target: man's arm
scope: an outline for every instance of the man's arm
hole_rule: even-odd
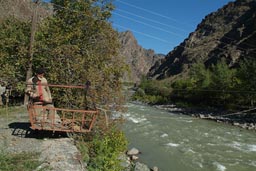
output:
[[[33,87],[33,84],[32,79],[29,79],[27,82],[27,84],[25,92],[26,93],[31,97],[33,98],[37,97],[36,91]]]

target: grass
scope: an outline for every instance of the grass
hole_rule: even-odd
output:
[[[17,106],[7,107],[5,106],[3,107],[4,106],[0,107],[0,114],[1,118],[6,118],[15,117],[15,115],[22,113],[26,113],[27,111],[25,107],[23,106]]]
[[[6,106],[8,107],[4,106],[1,106],[0,109],[0,114],[3,113],[7,112],[6,111],[7,109],[9,113],[26,112],[24,111],[26,111],[26,107],[22,106],[8,106],[10,107]]]
[[[22,153],[16,154],[0,153],[0,171],[15,171],[13,170],[21,171],[31,171],[36,169],[41,163],[42,162],[38,161],[39,153]],[[42,171],[47,168],[42,168],[41,171]]]

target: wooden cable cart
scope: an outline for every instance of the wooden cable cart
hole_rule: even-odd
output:
[[[28,113],[31,126],[30,128],[33,130],[43,130],[57,132],[65,132],[69,135],[68,133],[87,133],[91,131],[96,121],[97,116],[100,112],[96,109],[90,110],[84,110],[70,109],[51,107],[48,106],[43,104],[43,102],[34,102],[30,101],[27,106]],[[89,85],[82,86],[68,85],[55,85],[49,84],[44,86],[64,88],[73,88],[88,89]],[[49,117],[48,117],[51,112],[52,116],[49,120]]]

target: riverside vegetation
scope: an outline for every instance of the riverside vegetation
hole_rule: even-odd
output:
[[[255,113],[253,113],[255,106],[256,95],[255,92],[256,89],[255,84],[256,64],[255,60],[244,60],[239,67],[230,69],[223,59],[217,63],[207,68],[201,63],[194,64],[191,68],[186,78],[182,78],[171,81],[167,79],[161,80],[152,80],[144,78],[138,87],[133,97],[134,100],[139,100],[153,105],[156,104],[175,104],[180,107],[191,108],[201,108],[213,110],[214,109],[224,110],[233,112],[239,110],[251,109],[251,113],[244,114],[234,117],[239,117],[243,120],[250,120],[251,122],[255,122]]]

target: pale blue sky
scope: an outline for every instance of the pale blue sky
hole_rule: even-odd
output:
[[[110,20],[112,23],[114,28],[119,31],[124,31],[128,30],[132,31],[139,44],[144,48],[149,49],[153,49],[157,53],[166,54],[181,43],[189,34],[195,30],[197,25],[201,22],[204,17],[212,12],[216,11],[228,3],[235,0],[112,0],[117,8],[113,11],[113,15]],[[51,0],[43,0],[48,2]]]

